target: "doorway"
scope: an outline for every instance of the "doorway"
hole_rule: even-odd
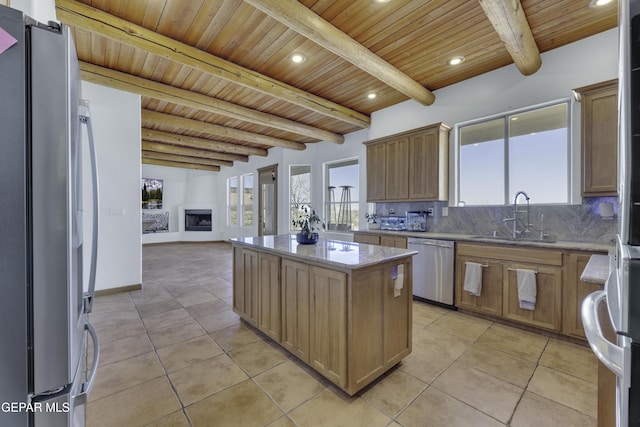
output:
[[[259,196],[258,235],[261,236],[277,234],[277,185],[278,181],[277,176],[277,164],[258,169],[259,187]]]

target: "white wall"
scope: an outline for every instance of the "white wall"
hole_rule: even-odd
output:
[[[27,15],[45,24],[49,21],[57,21],[55,10],[55,0],[10,0],[10,7],[20,10]]]
[[[254,218],[257,218],[257,196],[258,188],[257,169],[274,164],[278,165],[278,192],[279,202],[278,233],[289,232],[288,205],[288,171],[290,165],[311,164],[312,205],[320,208],[324,201],[323,167],[325,163],[354,157],[360,159],[360,212],[367,212],[366,195],[365,147],[361,142],[438,122],[444,122],[453,127],[458,123],[542,103],[571,97],[571,89],[617,77],[617,28],[541,55],[544,64],[537,73],[531,76],[522,76],[514,65],[507,66],[435,92],[436,100],[432,106],[423,106],[414,101],[407,101],[373,113],[371,127],[346,135],[342,145],[326,142],[307,144],[306,150],[300,151],[271,148],[267,157],[251,156],[248,163],[236,162],[232,168],[224,167],[217,173],[196,173],[178,169],[143,166],[143,174],[149,178],[163,178],[161,170],[166,170],[165,189],[169,184],[177,192],[173,196],[168,189],[164,193],[168,200],[174,200],[164,206],[188,203],[195,196],[207,195],[218,210],[214,220],[215,240],[235,237],[257,235],[257,224],[250,228],[226,226],[226,180],[230,177],[254,172]],[[576,190],[579,186],[580,105],[572,107],[572,158],[574,163]],[[450,156],[451,166],[450,183],[454,183],[454,139],[452,131]],[[200,188],[196,193],[187,188]],[[181,236],[175,236],[168,239],[181,239]],[[158,176],[150,176],[151,171]],[[170,182],[175,179],[175,185]]]
[[[141,284],[142,280],[141,263],[141,228],[140,159],[141,141],[140,96],[82,81],[83,98],[90,101],[91,119],[96,146],[96,153],[98,160],[99,186],[99,216],[100,222],[98,244],[98,259],[95,289],[99,290]],[[89,168],[85,165],[84,170],[85,178],[83,191],[85,210],[84,230],[91,230],[90,215],[91,194]],[[89,242],[85,239],[85,265],[89,265]],[[88,266],[85,270],[85,277],[88,272]],[[90,232],[85,231],[87,239]]]

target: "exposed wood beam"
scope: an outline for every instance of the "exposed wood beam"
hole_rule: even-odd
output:
[[[344,136],[304,124],[221,100],[201,94],[150,80],[140,77],[85,62],[80,62],[82,80],[103,85],[157,99],[209,112],[231,118],[293,133],[340,144],[344,142]]]
[[[324,115],[364,128],[370,126],[370,118],[366,115],[281,82],[218,57],[107,13],[74,0],[56,0],[56,11],[58,19],[69,25],[99,34],[110,39],[145,51],[193,68],[198,70],[303,107]]]
[[[498,34],[512,58],[515,64],[522,74],[526,76],[535,73],[541,66],[542,62],[540,53],[523,9],[520,0],[478,0],[489,20]]]
[[[142,140],[142,150],[168,154],[180,155],[226,161],[230,162],[239,161],[248,162],[248,157],[236,154],[223,153],[179,146],[163,143]]]
[[[200,170],[211,171],[220,171],[220,166],[211,166],[188,163],[177,162],[144,158],[143,156],[142,161],[143,164],[149,164],[163,166],[179,168],[183,168]]]
[[[431,105],[435,100],[435,95],[423,86],[381,58],[321,17],[317,15],[296,0],[244,0],[249,4],[289,27],[295,31],[346,60],[393,88],[424,105]]]
[[[217,151],[242,155],[255,155],[265,157],[268,155],[268,151],[264,149],[245,146],[232,143],[218,141],[171,133],[157,130],[142,128],[140,137],[144,140],[162,142],[174,145],[186,147],[195,148],[212,151]]]
[[[185,163],[189,163],[198,165],[215,166],[233,166],[233,162],[221,160],[215,160],[196,157],[163,153],[152,151],[142,150],[142,158],[152,159],[157,160],[161,160]]]
[[[143,109],[141,113],[143,124],[150,122],[156,124],[176,127],[187,130],[191,130],[229,138],[241,141],[245,141],[266,146],[287,148],[297,150],[304,150],[307,146],[298,142],[267,136],[233,128],[226,127],[215,124],[200,121],[158,112],[146,109]]]

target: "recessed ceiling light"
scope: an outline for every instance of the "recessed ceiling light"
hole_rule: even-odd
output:
[[[612,0],[591,0],[589,4],[590,9],[591,8],[596,7],[603,6],[612,2]]]
[[[510,118],[512,119],[510,120],[515,121],[519,119],[517,116],[516,116]]]
[[[370,99],[374,99],[378,96],[377,95],[376,93],[369,93],[368,95],[367,93],[367,98]]]
[[[391,1],[389,0],[372,0],[372,3],[381,4],[387,3]]]
[[[300,53],[293,53],[290,58],[295,63],[302,63],[306,61],[306,56]]]
[[[450,65],[456,65],[460,64],[465,61],[465,57],[463,56],[456,56],[449,59],[447,63]]]

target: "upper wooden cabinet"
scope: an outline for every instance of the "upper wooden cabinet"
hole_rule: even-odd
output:
[[[618,83],[615,79],[608,81],[575,89],[580,96],[582,106],[581,111],[582,157],[582,196],[617,196],[617,162],[618,120],[617,101]]]
[[[437,200],[444,201],[448,200],[448,181],[449,127],[441,122],[432,125],[393,135],[365,142],[367,159],[367,201],[405,201],[410,200],[433,201]]]

